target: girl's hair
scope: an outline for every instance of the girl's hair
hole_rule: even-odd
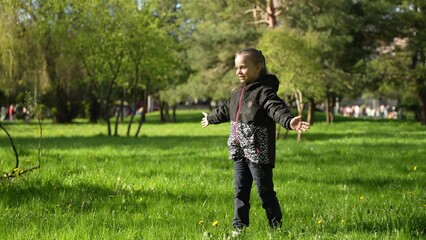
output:
[[[261,66],[260,76],[263,76],[268,74],[268,71],[266,65],[266,61],[264,56],[261,51],[258,50],[254,48],[247,48],[238,52],[236,55],[247,55],[254,64],[260,64]]]

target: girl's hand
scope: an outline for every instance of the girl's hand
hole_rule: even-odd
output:
[[[290,122],[290,126],[292,130],[303,132],[307,131],[310,127],[310,123],[303,121],[302,122],[301,116],[296,116],[298,117],[294,117]]]
[[[209,124],[208,119],[207,121],[207,116],[208,114],[204,112],[201,113],[204,115],[204,116],[201,121],[201,124],[202,128],[206,128]]]

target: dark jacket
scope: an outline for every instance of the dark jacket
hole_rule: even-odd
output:
[[[231,97],[220,107],[208,114],[207,119],[210,124],[218,124],[224,122],[231,121],[230,134],[228,140],[229,153],[231,159],[236,159],[244,157],[255,163],[275,165],[275,153],[276,149],[275,145],[276,123],[290,130],[290,121],[294,116],[289,110],[285,102],[276,95],[279,85],[279,81],[275,75],[268,74],[251,83],[241,85],[232,91]]]

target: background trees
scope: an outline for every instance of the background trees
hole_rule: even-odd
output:
[[[367,64],[366,77],[370,87],[369,90],[379,94],[383,96],[387,96],[399,99],[402,105],[416,109],[418,117],[422,124],[426,126],[426,15],[426,1],[412,1],[404,0],[402,1],[389,1],[385,3],[374,2],[367,5],[370,9],[374,9],[377,15],[373,22],[370,23],[372,35],[378,42],[374,57]]]
[[[327,121],[332,122],[335,99],[343,97],[353,98],[367,92],[378,97],[389,97],[398,99],[403,105],[414,109],[422,123],[426,125],[425,96],[425,1],[407,0],[378,1],[326,0],[313,1],[309,0],[194,1],[186,0],[151,1],[99,1],[56,0],[18,1],[5,0],[0,3],[0,101],[5,105],[23,101],[24,91],[31,91],[42,100],[50,110],[56,122],[69,122],[79,116],[95,122],[101,119],[106,122],[109,135],[115,135],[109,117],[123,113],[122,107],[126,104],[133,110],[128,129],[128,136],[133,122],[138,122],[137,136],[143,123],[149,95],[158,102],[163,120],[175,120],[174,110],[178,103],[188,100],[222,100],[228,97],[231,90],[238,82],[234,80],[233,62],[235,52],[246,47],[259,47],[266,56],[268,68],[281,79],[280,96],[295,100],[297,96],[303,96],[300,104],[309,106],[308,117],[312,123],[315,105],[323,104],[327,113]],[[141,119],[134,119],[139,108]]]

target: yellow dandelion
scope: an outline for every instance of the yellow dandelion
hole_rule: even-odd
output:
[[[422,205],[426,208],[426,204]]]
[[[213,220],[212,226],[216,227],[219,223],[216,219],[214,222]]]
[[[323,223],[322,219],[318,219],[317,222],[318,225],[321,225]]]
[[[359,199],[362,201],[366,198],[365,197],[364,195],[361,195]]]
[[[198,223],[199,225],[203,225],[204,223],[203,219],[202,221],[201,219]]]
[[[413,171],[416,171],[417,170],[417,166],[415,164],[413,167]]]

